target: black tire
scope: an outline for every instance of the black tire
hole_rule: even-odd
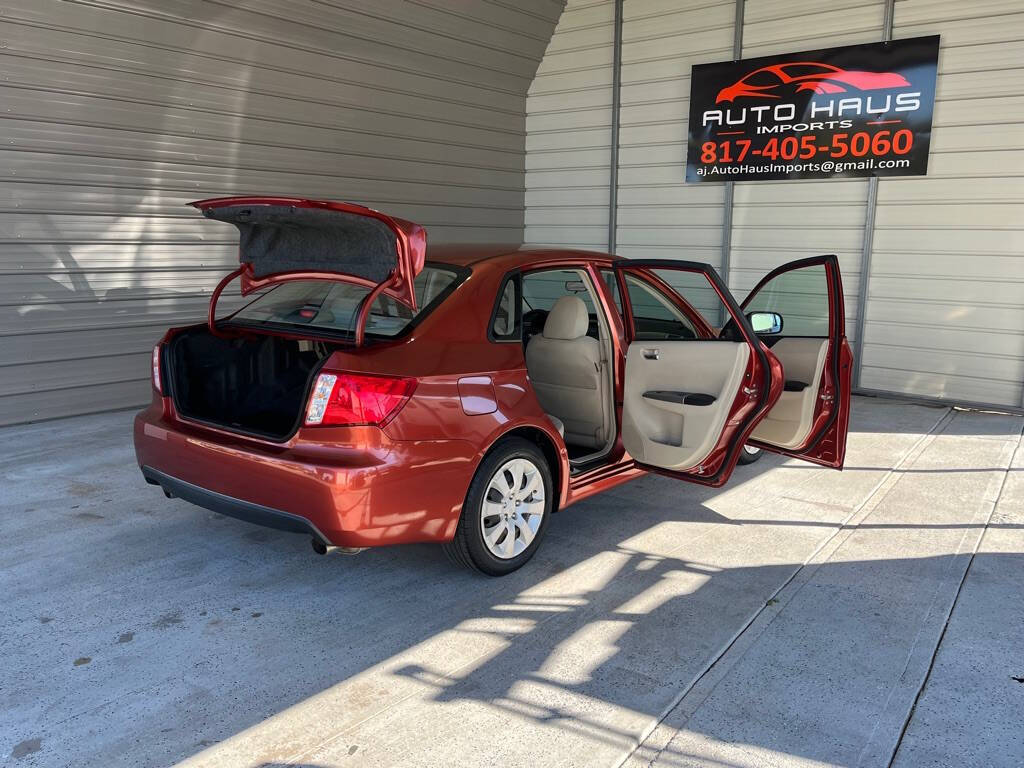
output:
[[[743,465],[749,465],[759,460],[762,456],[764,452],[762,449],[751,446],[744,445],[739,455],[738,464]]]
[[[534,555],[544,535],[552,512],[554,488],[550,469],[542,451],[534,444],[522,438],[510,437],[498,442],[480,464],[470,484],[453,540],[441,545],[450,560],[469,569],[492,576],[502,576],[519,569]],[[544,511],[538,528],[533,539],[524,551],[512,558],[502,559],[492,554],[484,540],[481,509],[490,481],[504,464],[516,458],[527,459],[536,466],[542,477],[544,493]]]

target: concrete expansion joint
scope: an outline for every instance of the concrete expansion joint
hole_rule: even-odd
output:
[[[977,536],[960,578],[953,598],[943,619],[942,628],[938,639],[931,651],[926,672],[920,683],[887,763],[887,768],[891,768],[895,764],[910,724],[931,678],[939,652],[948,631],[953,614],[959,604],[962,592],[978,553],[991,526],[998,517],[997,511],[1007,485],[1011,469],[1016,466],[1018,456],[1024,447],[1024,425],[1022,425],[1006,467],[1003,471],[999,487],[994,499],[990,504],[983,528]],[[1024,678],[1019,679],[1012,677],[1019,682],[1024,682]],[[965,538],[968,531],[964,531]]]
[[[712,659],[701,674],[682,690],[673,702],[643,734],[632,749],[615,765],[620,768],[632,759],[634,764],[654,766],[664,752],[670,748],[690,718],[711,695],[732,669],[748,652],[820,569],[878,508],[903,477],[901,471],[913,465],[946,429],[956,415],[952,408],[946,408],[928,431],[915,441],[867,494],[866,499],[851,512],[749,619]],[[661,746],[656,746],[648,761],[641,757],[638,752],[671,715],[671,733]]]

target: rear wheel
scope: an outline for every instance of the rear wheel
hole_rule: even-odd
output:
[[[453,540],[443,545],[447,554],[454,562],[492,576],[504,575],[518,569],[532,557],[543,538],[551,512],[553,488],[550,469],[542,452],[532,443],[522,438],[508,438],[498,443],[480,465],[470,485]]]
[[[738,459],[738,463],[742,465],[750,464],[760,459],[763,453],[762,449],[745,444]]]

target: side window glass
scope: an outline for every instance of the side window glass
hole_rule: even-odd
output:
[[[600,272],[601,277],[612,296],[613,303],[621,319],[623,316],[623,310],[621,298],[619,291],[618,282],[614,271],[607,269],[601,269]]]
[[[599,339],[599,328],[594,301],[583,273],[574,269],[548,270],[526,273],[522,278],[522,318],[525,340],[538,333],[542,333],[547,316],[557,300],[565,296],[574,296],[580,299],[584,304],[590,319],[588,335]]]
[[[674,269],[654,269],[650,271],[658,278],[670,286],[693,309],[698,312],[706,323],[713,328],[719,327],[723,323],[723,319],[730,316],[726,306],[704,273]]]
[[[491,332],[492,338],[504,340],[519,338],[521,330],[520,325],[520,317],[517,312],[518,304],[518,277],[512,276],[507,279],[499,295],[492,323]]]
[[[745,313],[776,313],[782,317],[782,329],[778,336],[827,337],[829,333],[829,299],[826,267],[820,264],[783,272],[761,287],[744,308]]]
[[[697,338],[698,334],[689,319],[657,288],[631,275],[627,275],[625,279],[631,307],[634,327],[634,339],[639,340],[688,340]]]

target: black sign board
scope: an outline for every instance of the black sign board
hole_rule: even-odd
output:
[[[938,35],[881,43],[860,45],[692,66],[686,181],[691,182],[849,177],[879,175],[923,175],[927,170],[939,42]]]

